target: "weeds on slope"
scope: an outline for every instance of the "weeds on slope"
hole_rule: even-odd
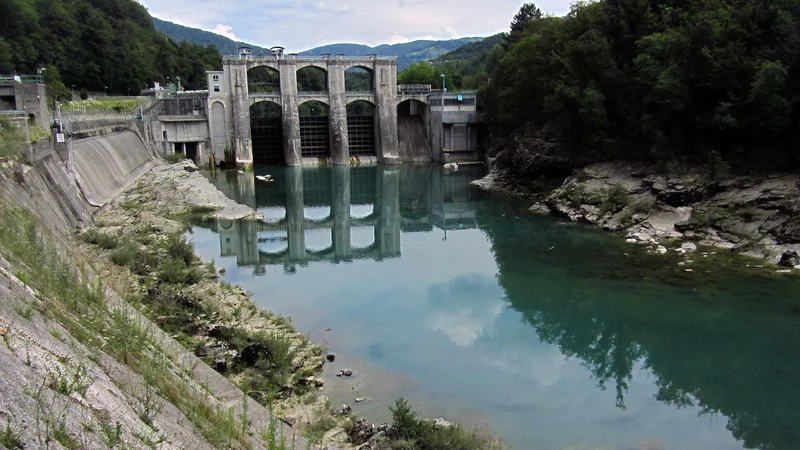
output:
[[[290,336],[268,332],[255,332],[239,324],[239,315],[259,313],[250,302],[236,308],[234,314],[237,320],[219,320],[232,314],[217,303],[204,297],[191,287],[206,277],[217,279],[215,266],[203,263],[196,257],[192,243],[179,233],[160,235],[146,225],[123,238],[97,229],[87,230],[81,235],[84,241],[108,250],[109,259],[116,265],[127,268],[136,276],[142,289],[127,294],[131,303],[142,305],[141,311],[157,323],[161,329],[174,336],[185,346],[191,349],[206,345],[203,337],[206,333],[216,342],[222,342],[238,356],[220,365],[213,365],[223,374],[233,376],[240,384],[246,382],[254,399],[266,407],[268,391],[302,394],[314,387],[310,384],[300,384],[287,388],[293,376],[299,369],[292,363],[296,356]],[[209,325],[205,317],[218,318]],[[207,362],[212,362],[213,357],[207,357]],[[302,371],[301,376],[312,375]]]
[[[142,376],[148,388],[138,399],[139,417],[151,427],[160,410],[161,398],[166,399],[186,415],[204,438],[215,447],[251,448],[246,417],[235,417],[233,413],[209,402],[193,380],[176,370],[171,358],[153,337],[153,333],[136,317],[124,308],[107,309],[102,283],[90,283],[82,264],[54,245],[51,238],[40,231],[34,218],[26,210],[0,203],[0,251],[14,270],[14,275],[37,292],[46,305],[43,314],[48,315],[67,328],[75,338],[91,349],[103,351]],[[46,439],[53,439],[69,448],[73,443],[64,426],[65,420],[60,415],[44,435]],[[42,388],[65,394],[80,390],[85,392],[86,386],[65,381],[54,375]],[[13,449],[18,439],[9,421],[2,435],[3,445]],[[120,442],[121,426],[109,426],[106,434],[108,442]],[[173,241],[172,246],[181,257],[186,257],[185,245]]]

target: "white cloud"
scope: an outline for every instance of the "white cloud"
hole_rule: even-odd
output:
[[[239,40],[266,47],[282,45],[291,51],[302,51],[321,45],[340,42],[353,42],[371,45],[405,42],[417,39],[450,39],[462,36],[485,36],[505,30],[522,3],[518,0],[492,0],[492,8],[486,8],[483,0],[399,0],[382,2],[370,0],[240,0],[233,2],[221,2],[217,0],[171,0],[167,2],[151,0],[140,0],[156,17],[183,25],[210,30],[229,37],[234,34]],[[569,10],[570,0],[542,0],[538,5],[548,13],[562,14]],[[458,14],[457,11],[480,11],[476,14]]]
[[[485,332],[489,329],[504,310],[504,303],[501,299],[502,293],[495,279],[484,275],[462,275],[449,281],[435,284],[429,288],[427,302],[432,312],[425,322],[430,329],[439,331],[449,337],[451,341],[460,346],[470,346]]]
[[[443,33],[448,37],[454,39],[459,37],[459,33],[451,26],[450,27],[449,25],[442,28]]]
[[[409,38],[402,35],[397,32],[395,32],[390,35],[388,39],[388,43],[391,44],[405,43],[411,41]]]
[[[232,32],[233,28],[229,25],[217,24],[215,28],[211,31],[215,33],[229,38],[236,41],[241,40]]]

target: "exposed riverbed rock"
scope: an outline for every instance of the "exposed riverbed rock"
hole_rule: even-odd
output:
[[[779,265],[786,267],[790,267],[794,268],[796,266],[800,265],[800,257],[798,257],[798,253],[795,251],[785,251],[781,256],[779,263]]]
[[[350,431],[349,436],[352,443],[356,445],[366,443],[377,432],[374,424],[366,419],[360,418],[355,423]]]
[[[532,206],[531,212],[550,212],[573,221],[593,224],[610,231],[625,231],[627,242],[651,245],[672,240],[683,241],[687,246],[677,245],[679,255],[695,251],[698,245],[714,246],[777,262],[781,260],[781,255],[788,251],[800,252],[800,174],[777,174],[760,178],[740,177],[722,181],[714,181],[703,168],[672,166],[664,168],[622,162],[607,162],[588,165],[576,171]],[[487,177],[472,183],[483,189],[516,193],[525,189],[514,186],[509,189],[506,185],[524,183],[506,170],[494,169]],[[793,260],[789,258],[784,264],[788,267]],[[664,253],[657,245],[653,250]]]
[[[208,180],[204,175],[197,171],[197,167],[189,160],[181,163],[156,165],[151,171],[142,176],[137,184],[126,192],[115,201],[118,204],[135,205],[142,210],[157,211],[161,214],[174,215],[202,212],[213,218],[230,220],[247,219],[263,220],[264,216],[248,206],[240,204],[227,197],[212,184]]]

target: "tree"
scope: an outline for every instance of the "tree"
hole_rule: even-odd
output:
[[[53,65],[48,65],[43,72],[43,76],[48,100],[51,104],[53,101],[66,102],[71,100],[71,91],[64,84],[61,80],[60,73],[57,67]]]
[[[425,84],[436,85],[438,82],[438,76],[433,66],[427,62],[420,62],[411,65],[399,74],[398,75],[398,84]]]
[[[517,42],[527,26],[532,22],[540,20],[543,16],[542,11],[534,3],[524,3],[512,20],[510,27],[510,34],[509,39],[512,43]]]
[[[0,38],[0,73],[9,73],[13,72],[13,67],[12,50],[10,45],[2,38]]]

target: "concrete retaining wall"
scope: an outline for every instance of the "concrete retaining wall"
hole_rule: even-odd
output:
[[[156,157],[136,131],[127,129],[113,134],[97,136],[76,140],[71,145],[71,151],[72,163],[78,183],[89,204],[93,206],[102,206],[116,197],[126,188],[154,165]]]

